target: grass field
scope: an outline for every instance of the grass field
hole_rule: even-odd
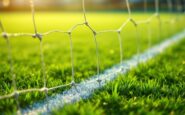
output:
[[[32,88],[43,88],[43,78],[41,70],[39,40],[31,37],[16,37],[10,39],[12,50],[12,54],[14,66],[14,72],[16,76],[16,83],[18,90]],[[67,35],[59,33],[55,33],[44,37],[43,46],[46,67],[47,79],[47,87],[51,87],[72,82],[71,81],[71,67],[70,52],[69,39]],[[75,81],[79,82],[93,75],[96,75],[96,51],[92,33],[86,26],[80,26],[73,31],[72,36],[74,48]],[[40,33],[55,29],[60,29],[66,31],[70,29],[75,24],[84,22],[82,13],[69,13],[49,12],[51,13],[38,12],[36,15],[36,24]],[[100,58],[100,72],[120,62],[119,45],[118,38],[116,33],[104,33],[97,36],[99,46]],[[15,13],[1,13],[0,16],[6,31],[10,33],[25,32],[30,33],[34,33],[31,14],[27,12]],[[107,29],[117,29],[125,22],[128,16],[127,14],[117,13],[88,13],[87,17],[90,24],[95,30],[99,31]],[[1,36],[0,41],[0,95],[10,94],[13,91],[12,80],[10,73],[10,68],[8,62],[8,54],[6,41]],[[173,25],[166,23],[162,23],[162,34],[160,39],[158,38],[159,30],[157,19],[152,20],[150,26],[152,30],[152,45],[153,45],[178,32],[184,28],[184,17],[182,15]],[[130,23],[122,30],[121,35],[123,38],[124,59],[128,59],[133,55],[137,53],[136,30],[132,23]],[[37,101],[45,98],[44,94],[36,92],[22,95],[19,98],[20,106],[24,107]],[[143,24],[138,26],[141,40],[140,48],[142,52],[148,48],[148,40],[147,25]],[[0,100],[0,111],[11,112],[17,108],[14,99],[7,99],[5,100]],[[137,21],[146,19],[153,14],[146,14],[134,13],[133,18]],[[161,14],[161,20],[168,20],[177,16],[174,14],[166,14],[165,13]],[[61,89],[54,92],[50,92],[50,95],[54,95],[55,93],[63,91],[65,89]]]
[[[58,115],[89,115],[118,115],[122,114],[131,115],[135,114],[148,115],[148,114],[155,115],[184,115],[185,111],[185,59],[184,61],[185,53],[185,40],[183,40],[182,43],[176,44],[171,48],[168,49],[165,53],[160,55],[153,59],[148,63],[139,65],[139,67],[134,69],[130,72],[125,75],[121,76],[113,82],[108,84],[103,88],[93,94],[90,99],[73,104],[65,106],[65,107],[58,111],[53,112],[53,114]]]

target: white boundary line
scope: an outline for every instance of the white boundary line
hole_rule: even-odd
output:
[[[177,42],[185,38],[185,29],[184,31],[169,38],[163,42],[149,49],[143,53],[138,56],[138,55],[133,56],[133,57],[128,60],[124,61],[123,64],[119,65],[121,64],[116,65],[109,69],[105,70],[105,72],[98,77],[96,76],[94,76],[89,79],[78,84],[76,84],[76,87],[72,87],[72,88],[57,95],[52,97],[48,97],[47,101],[43,101],[37,102],[34,104],[26,108],[21,110],[22,114],[29,114],[31,115],[40,113],[45,114],[49,114],[50,110],[51,110],[63,107],[65,104],[72,103],[79,101],[82,99],[86,99],[92,94],[94,90],[98,89],[104,86],[109,82],[113,81],[114,79],[118,77],[119,74],[124,74],[129,71],[132,67],[136,67],[139,63],[142,63],[147,61],[164,51],[167,48],[175,42]],[[103,79],[100,85],[97,81],[99,79]]]

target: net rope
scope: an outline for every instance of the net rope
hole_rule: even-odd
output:
[[[46,96],[46,102],[48,95],[48,91],[52,91],[61,88],[67,87],[69,86],[74,87],[77,85],[75,81],[74,59],[73,54],[73,41],[72,34],[75,29],[80,26],[84,25],[90,30],[93,35],[94,42],[96,51],[97,75],[98,77],[100,73],[100,68],[99,49],[97,39],[97,35],[104,33],[110,33],[108,32],[117,33],[118,43],[119,41],[120,59],[120,64],[124,63],[123,62],[124,55],[123,54],[123,45],[122,41],[123,39],[121,35],[121,31],[125,28],[128,23],[132,23],[134,25],[136,33],[137,51],[137,55],[141,54],[140,53],[140,42],[141,36],[138,30],[138,26],[142,24],[147,24],[148,42],[148,48],[152,47],[151,46],[152,30],[150,24],[151,22],[155,17],[158,21],[158,27],[159,31],[158,40],[161,36],[162,32],[162,22],[171,24],[171,28],[173,29],[174,24],[179,16],[172,18],[168,20],[162,20],[160,16],[159,5],[159,0],[155,0],[155,12],[148,18],[144,20],[136,21],[132,16],[129,0],[125,0],[128,13],[128,17],[126,21],[122,23],[122,24],[119,29],[115,29],[96,31],[89,23],[88,18],[86,15],[85,0],[82,0],[82,9],[84,21],[83,23],[79,23],[72,26],[68,31],[58,30],[59,29],[54,30],[50,30],[46,32],[42,33],[38,33],[38,32],[35,19],[35,9],[34,0],[29,0],[30,4],[31,11],[32,17],[32,21],[34,29],[34,33],[8,33],[5,29],[1,20],[0,21],[0,28],[2,32],[2,36],[6,41],[7,46],[8,50],[8,57],[10,69],[10,71],[12,79],[12,85],[14,89],[12,93],[5,95],[0,96],[0,100],[8,99],[13,97],[15,100],[17,104],[17,111],[20,112],[19,110],[20,110],[19,102],[18,98],[20,94],[24,94],[32,92],[44,92]],[[30,36],[36,38],[40,41],[40,51],[41,69],[42,73],[43,87],[41,88],[34,88],[21,90],[17,90],[16,81],[16,76],[14,73],[14,68],[12,56],[12,52],[10,43],[10,39],[13,37],[19,37],[21,36],[25,37]],[[45,64],[43,50],[43,38],[48,35],[52,34],[53,33],[60,33],[68,35],[68,37],[70,41],[70,50],[71,66],[71,70],[72,78],[71,83],[67,84],[64,84],[53,87],[48,88],[47,85],[46,80],[47,82],[47,77],[45,68]],[[173,12],[172,11],[173,3],[172,5],[172,0],[167,0],[169,13]],[[144,12],[147,12],[147,0],[143,0],[144,8]],[[178,0],[177,1],[176,6],[178,10],[181,10],[181,6]],[[97,77],[97,80],[92,82],[98,82],[101,86],[101,81],[104,80]]]

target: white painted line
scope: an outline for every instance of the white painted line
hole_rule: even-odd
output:
[[[72,88],[57,95],[52,97],[49,97],[47,101],[36,102],[36,103],[26,108],[21,110],[22,114],[28,114],[32,115],[40,113],[45,114],[49,114],[50,110],[51,110],[63,107],[65,104],[72,103],[79,101],[82,99],[87,99],[93,92],[93,91],[102,87],[108,83],[106,82],[110,82],[117,78],[119,74],[124,74],[130,70],[130,68],[135,67],[140,63],[146,62],[158,54],[159,54],[162,52],[171,45],[185,38],[185,31],[182,32],[174,36],[155,46],[143,53],[138,56],[137,55],[132,57],[131,59],[124,61],[124,63],[120,65],[121,64],[116,65],[109,69],[105,70],[105,72],[98,77],[101,79],[103,79],[100,85],[97,81],[97,76],[94,76],[87,80],[78,84],[77,85],[76,87],[72,87]],[[139,61],[138,59],[139,56]]]

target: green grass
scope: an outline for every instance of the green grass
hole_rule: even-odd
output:
[[[148,115],[150,114],[153,115],[184,115],[185,111],[185,59],[184,61],[185,53],[185,40],[183,40],[182,43],[177,44],[171,48],[168,49],[165,53],[160,55],[155,58],[144,64],[139,65],[139,67],[132,70],[128,73],[126,75],[122,75],[114,81],[98,91],[95,92],[90,98],[90,99],[75,103],[76,104],[70,104],[61,109],[54,111],[53,114],[58,115],[62,114],[63,115],[84,115],[88,114],[89,115],[93,115],[94,112],[97,115],[124,115],[122,114],[131,115],[135,114]]]
[[[11,42],[14,71],[16,78],[16,83],[18,90],[33,88],[43,88],[43,78],[41,70],[39,46],[39,40],[28,37],[17,37],[15,38],[10,38],[10,44]],[[72,82],[71,81],[71,68],[69,39],[67,35],[56,33],[44,37],[43,46],[46,67],[47,79],[47,87],[51,87]],[[79,82],[93,75],[96,75],[96,57],[95,46],[92,33],[86,26],[82,26],[75,29],[72,34],[74,49],[75,75],[75,81]],[[75,24],[84,22],[82,13],[69,13],[49,12],[51,13],[38,12],[36,15],[36,22],[39,32],[45,32],[52,29],[60,29],[66,31],[71,28]],[[100,58],[100,72],[114,65],[119,63],[119,43],[116,33],[105,33],[97,36],[99,46]],[[33,33],[33,26],[30,13],[26,12],[16,12],[12,13],[1,13],[0,16],[6,31],[9,32],[24,32]],[[116,29],[120,27],[123,22],[127,19],[128,15],[123,13],[88,13],[87,17],[91,26],[98,31],[108,29]],[[5,40],[1,36],[0,41],[0,95],[10,94],[13,90],[8,57],[7,45]],[[157,18],[153,20],[150,25],[152,29],[152,45],[153,45],[178,32],[181,31],[184,26],[184,16],[181,17],[174,25],[172,29],[170,24],[162,23],[162,35],[160,39],[157,38],[158,34],[158,25]],[[124,60],[129,58],[137,52],[137,47],[135,27],[130,23],[122,30],[121,34],[123,38]],[[20,107],[24,107],[44,98],[44,94],[36,92],[37,93],[30,93],[19,96]],[[139,25],[139,30],[141,37],[141,52],[148,48],[147,41],[148,43],[147,26],[147,24]],[[0,111],[10,112],[16,109],[16,103],[13,99],[0,100]],[[151,16],[153,14],[146,14],[136,13],[132,15],[136,21],[145,19]],[[162,20],[168,20],[177,16],[174,14],[164,14],[161,14]],[[65,89],[61,89],[54,92],[50,92],[50,95],[54,95],[55,93],[63,91]]]

